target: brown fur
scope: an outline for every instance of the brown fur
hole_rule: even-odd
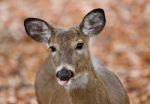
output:
[[[71,42],[75,42],[74,41],[79,39],[83,39],[85,44],[86,44],[86,48],[88,48],[88,41],[87,37],[86,37],[79,32],[77,32],[76,28],[72,28],[69,33],[65,34],[65,32],[61,30],[58,29],[57,31],[62,31],[60,32],[56,32],[55,37],[52,36],[51,41],[52,42],[57,42],[57,44],[61,45],[62,50],[60,51],[66,51],[59,53],[62,55],[63,52],[63,58],[65,57],[77,59],[76,68],[77,69],[76,74],[84,71],[89,73],[89,77],[90,79],[85,89],[74,89],[68,92],[61,86],[60,86],[56,80],[55,73],[55,66],[53,60],[50,58],[53,56],[49,56],[48,60],[46,62],[43,66],[38,73],[36,82],[36,86],[37,96],[40,104],[128,104],[128,101],[125,93],[120,82],[116,76],[107,70],[105,70],[102,76],[97,74],[94,71],[93,65],[92,65],[90,57],[89,51],[87,51],[87,55],[76,57],[78,56],[73,57],[73,54],[70,54],[72,47],[70,46]],[[113,83],[117,83],[117,88],[114,89],[119,90],[120,95],[111,95],[114,93],[109,92],[109,88],[114,86]],[[107,80],[111,80],[114,82],[108,85],[112,84],[111,86],[107,86]],[[116,100],[119,99],[117,98],[122,99],[127,102],[118,103],[116,102],[121,102]],[[70,64],[74,63],[73,60],[69,59],[70,60]],[[59,58],[62,62],[61,56],[56,56]],[[66,59],[62,59],[66,61],[68,60]],[[59,61],[57,65],[59,65]],[[107,76],[103,76],[105,74]],[[111,78],[113,79],[109,79],[109,77]],[[63,38],[63,39],[60,38],[64,37]]]
[[[106,20],[105,19],[105,15],[103,10],[99,8],[92,11],[87,14],[79,26],[67,29],[54,28],[47,23],[43,20],[35,18],[29,18],[25,20],[25,28],[28,35],[33,39],[39,42],[47,43],[51,48],[55,50],[52,54],[50,52],[50,55],[37,74],[35,84],[36,89],[36,93],[39,104],[129,104],[128,96],[127,96],[125,91],[120,81],[116,75],[104,68],[102,64],[95,58],[92,57],[89,51],[89,45],[90,37],[97,35],[103,28],[105,24]],[[63,65],[67,69],[65,70],[70,70],[74,72],[74,77],[71,77],[66,85],[62,86],[58,81],[55,74],[63,68],[59,69],[59,67]],[[82,42],[84,46],[80,49],[75,48]]]

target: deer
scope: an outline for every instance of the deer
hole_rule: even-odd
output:
[[[125,90],[121,82],[117,76],[111,71],[105,68],[103,64],[93,55],[90,53],[89,46],[92,38],[98,35],[104,28],[106,21],[104,9],[98,8],[93,10],[86,14],[81,23],[77,26],[72,27],[68,28],[62,28],[54,27],[49,24],[44,20],[37,18],[28,18],[24,20],[25,31],[29,37],[38,42],[46,44],[50,50],[48,56],[46,60],[37,73],[35,83],[35,87],[37,100],[39,104],[129,104],[129,99]]]

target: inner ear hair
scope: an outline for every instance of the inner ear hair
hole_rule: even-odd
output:
[[[45,21],[41,19],[35,18],[27,18],[24,22],[25,29],[27,33],[33,40],[44,43],[48,43],[48,41],[52,34],[53,28],[54,27],[52,27]]]
[[[84,18],[80,26],[82,32],[86,35],[91,36],[96,35],[101,32],[101,31],[104,27],[106,22],[104,10],[99,8],[97,9],[95,9],[88,13]]]

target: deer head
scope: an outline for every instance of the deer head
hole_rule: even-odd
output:
[[[57,78],[59,84],[65,86],[69,81],[70,83],[73,81],[78,77],[79,77],[83,74],[90,72],[91,62],[89,50],[89,44],[90,38],[100,33],[104,26],[106,21],[104,11],[101,9],[95,9],[87,14],[84,18],[79,26],[73,27],[68,29],[56,28],[55,28],[50,25],[45,21],[37,18],[30,18],[26,19],[24,23],[25,29],[27,33],[33,40],[44,43],[48,44],[49,47],[51,51],[52,57],[52,59],[56,68],[55,70],[56,74],[56,80]]]

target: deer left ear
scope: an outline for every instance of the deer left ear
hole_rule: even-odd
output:
[[[83,20],[81,24],[80,23],[80,28],[81,30],[85,35],[92,36],[96,35],[101,32],[101,31],[104,27],[106,22],[104,10],[102,9],[95,9],[93,10],[86,15]]]
[[[29,36],[34,40],[38,42],[48,43],[48,41],[52,34],[53,28],[53,27],[49,25],[46,21],[36,18],[27,18],[24,22],[25,29],[28,35]]]

